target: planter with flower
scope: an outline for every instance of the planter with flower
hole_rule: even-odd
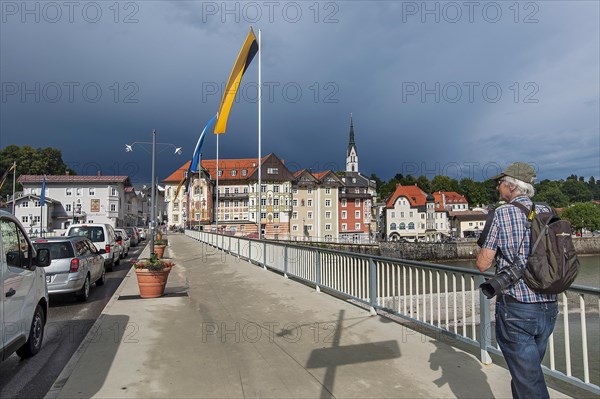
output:
[[[167,244],[165,240],[159,238],[154,241],[154,252],[156,256],[159,260],[163,258],[165,249]]]
[[[136,260],[132,261],[138,282],[141,298],[155,298],[163,295],[170,270],[175,264],[172,262],[160,259],[155,256],[147,259]]]

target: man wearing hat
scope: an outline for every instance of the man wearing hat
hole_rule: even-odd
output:
[[[512,377],[511,386],[513,398],[550,398],[541,367],[541,363],[545,354],[548,339],[553,330],[558,313],[556,295],[540,294],[531,290],[522,278],[496,297],[496,338],[505,358]],[[525,265],[530,251],[530,232],[526,227],[526,214],[513,203],[518,202],[531,209],[534,192],[533,184],[536,175],[534,169],[528,163],[516,162],[511,164],[500,174],[492,178],[496,181],[500,199],[506,203],[495,210],[488,234],[477,257],[476,265],[480,271],[487,271],[496,261],[496,273],[515,264]],[[536,212],[549,212],[548,208],[542,205],[536,205]]]

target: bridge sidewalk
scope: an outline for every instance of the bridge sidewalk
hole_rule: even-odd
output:
[[[82,345],[58,378],[47,398],[162,398],[166,397],[223,398],[263,397],[270,398],[418,398],[458,397],[463,398],[510,398],[510,376],[507,370],[497,365],[483,366],[476,357],[452,347],[448,337],[430,338],[380,316],[371,316],[365,310],[253,265],[181,235],[170,235],[166,255],[177,263],[169,278],[166,296],[156,299],[139,299],[135,272],[130,272]],[[567,397],[552,389],[551,398]]]

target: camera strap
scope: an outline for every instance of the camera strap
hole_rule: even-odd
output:
[[[535,215],[535,205],[532,201],[532,206],[531,210],[528,210],[525,205],[520,203],[516,202],[511,204],[519,208],[527,210],[528,213],[526,217],[525,226],[525,230],[517,251],[516,258],[517,259],[519,258],[519,254],[523,247],[525,236],[531,231],[532,221]],[[526,263],[524,263],[523,266],[526,267]]]
[[[535,216],[535,205],[536,204],[532,203],[532,209],[530,210],[524,205],[520,203],[517,202],[509,204],[518,208],[525,209],[527,213],[526,217],[525,226],[525,230],[523,235],[521,239],[516,253],[513,260],[509,259],[502,251],[500,251],[501,255],[511,264],[516,264],[519,259],[519,256],[524,244],[524,240],[526,236],[531,229],[533,217]],[[526,268],[526,263],[523,263],[523,268]]]

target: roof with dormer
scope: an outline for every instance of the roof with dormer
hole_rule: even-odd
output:
[[[472,211],[467,210],[463,211],[449,211],[449,217],[461,221],[485,221],[488,215],[485,211]]]
[[[393,208],[395,203],[398,198],[403,197],[407,198],[411,206],[414,207],[425,206],[426,202],[427,194],[416,185],[412,186],[404,186],[398,183],[396,189],[387,202],[386,207],[389,208]]]
[[[294,172],[293,175],[295,179],[295,181],[299,183],[302,182],[311,182],[318,183],[318,178],[307,169],[301,169],[301,170]]]
[[[469,204],[465,197],[455,192],[443,192],[439,191],[432,194],[435,198],[436,209],[442,209],[450,207],[451,205],[460,204]]]
[[[322,184],[331,184],[335,183],[339,185],[343,185],[344,183],[342,180],[334,171],[330,170],[325,171],[313,173],[314,176],[318,179],[319,179]]]
[[[248,158],[244,159],[219,159],[219,170],[223,173],[219,177],[219,181],[227,184],[234,184],[237,182],[244,184],[251,180],[258,180],[258,162],[257,158]],[[285,166],[284,162],[278,158],[275,154],[272,153],[262,158],[261,181],[283,181],[294,180],[294,176]],[[185,173],[189,168],[191,161],[188,161],[161,182],[168,184],[176,185],[181,181]],[[209,173],[211,179],[215,181],[217,174],[217,159],[201,160],[202,167]],[[269,169],[273,170],[277,167],[277,173],[269,174]]]
[[[32,200],[41,201],[41,200],[40,196],[33,194],[26,194],[16,198],[16,203],[23,202],[21,201],[28,200]],[[61,202],[59,201],[46,196],[45,198],[45,202],[47,203],[54,204],[61,204]],[[8,204],[12,204],[13,200],[12,199],[5,202]]]

